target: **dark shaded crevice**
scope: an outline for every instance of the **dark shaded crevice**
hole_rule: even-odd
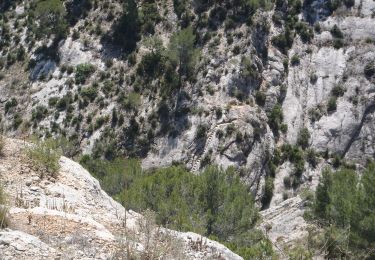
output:
[[[367,107],[364,112],[361,120],[359,125],[358,125],[348,143],[345,148],[344,152],[342,153],[341,157],[344,158],[354,142],[355,142],[359,135],[365,122],[368,115],[374,113],[375,111],[375,102],[374,102]]]

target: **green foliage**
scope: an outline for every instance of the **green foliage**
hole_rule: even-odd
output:
[[[141,169],[139,161],[134,159],[128,160],[118,158],[112,161],[100,160],[92,159],[90,156],[86,155],[81,158],[80,163],[97,178],[100,180],[103,189],[107,192],[112,196],[117,195],[124,190],[129,189],[135,179],[141,175]]]
[[[195,43],[196,37],[191,27],[182,30],[178,32],[173,35],[170,41],[169,50],[169,59],[178,66],[180,78],[184,76],[188,78],[192,76],[195,69],[195,66],[198,60],[200,54],[200,50],[195,47]]]
[[[38,23],[34,25],[36,36],[39,38],[46,36],[48,37],[53,34],[59,39],[65,37],[68,31],[68,28],[66,20],[66,11],[63,2],[60,0],[35,0],[35,6],[31,6],[35,10],[33,14],[37,19]]]
[[[346,91],[342,85],[338,84],[334,86],[331,92],[333,96],[338,97],[340,97],[344,95],[345,91]]]
[[[31,120],[35,122],[39,122],[44,119],[47,115],[48,113],[48,109],[44,106],[40,105],[33,109],[32,111],[32,115]]]
[[[10,109],[17,106],[18,104],[18,103],[16,98],[12,98],[11,100],[6,102],[5,105],[5,113],[8,113]]]
[[[298,134],[297,143],[300,146],[304,149],[306,149],[307,148],[309,144],[310,134],[307,128],[302,128],[299,132]]]
[[[276,133],[278,132],[282,124],[283,120],[283,115],[281,106],[278,104],[276,104],[272,110],[268,117],[268,122],[272,130]]]
[[[90,64],[84,63],[77,65],[77,66],[75,70],[75,80],[76,84],[84,84],[89,76],[95,72],[95,67],[92,65]]]
[[[5,143],[5,139],[0,133],[0,156],[3,156],[4,154]]]
[[[140,106],[141,102],[141,95],[135,92],[130,92],[127,96],[123,98],[122,103],[126,109],[130,110],[134,110],[138,108]]]
[[[196,136],[195,134],[196,139],[198,139],[205,138],[207,134],[208,128],[208,126],[203,124],[199,124],[201,125],[198,125],[196,132]]]
[[[264,92],[258,91],[255,94],[255,99],[256,103],[260,106],[264,106],[265,104],[266,98],[266,94]]]
[[[86,87],[82,89],[80,93],[83,98],[92,102],[94,101],[97,96],[97,89],[93,86],[89,86],[91,87]]]
[[[300,59],[298,55],[293,55],[291,59],[291,65],[294,66],[301,64],[300,63]]]
[[[5,192],[4,191],[2,186],[0,184],[0,229],[6,228],[9,224],[8,213],[8,209],[6,205],[7,201]]]
[[[55,139],[47,139],[43,141],[37,141],[29,147],[27,149],[27,154],[36,170],[41,174],[42,178],[46,175],[50,176],[54,178],[57,174],[60,167],[59,161],[61,154],[58,144]]]
[[[331,29],[330,31],[333,37],[342,39],[344,36],[342,32],[337,25],[334,25]]]
[[[313,216],[322,222],[325,233],[332,242],[331,246],[326,248],[327,254],[332,258],[342,257],[342,255],[362,255],[368,253],[369,258],[375,257],[375,253],[368,250],[375,245],[375,214],[374,210],[375,206],[375,163],[370,163],[366,168],[361,178],[359,178],[356,172],[350,169],[341,169],[336,172],[324,171],[321,179],[315,194],[315,201],[312,208]]]
[[[273,255],[272,248],[269,243],[260,232],[256,231],[254,227],[259,217],[253,198],[232,168],[226,171],[214,166],[210,166],[200,175],[193,175],[183,168],[175,166],[151,171],[142,171],[138,161],[132,160],[116,159],[112,161],[104,161],[84,156],[81,160],[82,164],[99,179],[103,188],[118,199],[126,207],[140,212],[146,209],[151,209],[157,213],[156,218],[158,224],[182,231],[192,231],[215,238],[226,243],[235,251],[246,256]]]
[[[262,198],[262,202],[264,208],[266,206],[270,203],[273,196],[274,184],[274,178],[267,176],[265,180],[264,189],[264,194]]]
[[[327,105],[327,110],[328,112],[332,112],[336,111],[337,107],[337,98],[334,96],[330,97],[330,98]]]

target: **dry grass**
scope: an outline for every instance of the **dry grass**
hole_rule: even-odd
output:
[[[59,150],[58,145],[56,141],[52,139],[48,139],[44,141],[38,141],[27,149],[27,154],[31,160],[33,165],[36,169],[40,173],[42,178],[46,175],[53,177],[56,177],[60,167],[59,160],[61,156],[61,152]]]

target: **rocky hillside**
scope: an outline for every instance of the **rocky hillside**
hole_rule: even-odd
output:
[[[0,243],[1,259],[127,259],[148,254],[152,259],[159,257],[163,259],[242,259],[222,245],[192,232],[184,233],[158,228],[147,213],[143,216],[133,211],[127,211],[104,192],[97,181],[80,165],[64,157],[59,160],[60,168],[55,178],[49,176],[41,177],[40,171],[35,170],[26,154],[29,144],[19,140],[7,139],[3,154],[0,158],[0,179],[6,195],[9,214],[8,228],[0,231]]]
[[[264,219],[261,225],[275,245],[289,244],[308,235],[308,225],[304,218],[307,190],[315,190],[324,169],[352,168],[361,173],[368,161],[375,159],[375,29],[375,0],[269,0],[177,1],[173,0],[111,1],[83,0],[4,0],[0,6],[0,126],[7,136],[20,138],[35,135],[41,138],[63,138],[67,144],[66,155],[75,156],[86,154],[95,160],[104,159],[112,162],[117,157],[138,158],[145,170],[183,164],[193,174],[199,174],[210,165],[219,165],[226,169],[232,167],[255,198]]]

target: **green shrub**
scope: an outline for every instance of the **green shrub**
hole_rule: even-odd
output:
[[[18,129],[18,128],[23,122],[22,116],[18,113],[17,112],[14,116],[13,120],[13,124],[12,125],[13,129]]]
[[[16,98],[12,98],[11,100],[6,102],[5,105],[5,113],[8,113],[10,109],[17,106],[18,104],[18,103]]]
[[[333,47],[336,49],[339,49],[343,47],[344,45],[344,41],[341,39],[334,39],[333,43]]]
[[[188,78],[192,77],[195,70],[196,63],[198,62],[200,55],[200,49],[196,48],[195,44],[196,36],[192,28],[188,26],[188,28],[182,30],[172,35],[169,46],[168,51],[170,61],[174,64],[178,65],[180,80],[183,75]]]
[[[299,56],[295,54],[295,55],[292,56],[291,60],[291,64],[292,66],[296,66],[300,64],[300,60]]]
[[[82,88],[82,89],[80,93],[83,98],[92,102],[94,101],[97,96],[97,89],[93,86],[88,87]]]
[[[260,91],[258,91],[255,93],[255,97],[256,103],[260,106],[264,106],[265,104],[266,98],[266,94]]]
[[[332,112],[336,111],[337,107],[337,98],[335,97],[330,97],[330,98],[327,105],[327,110],[328,112]]]
[[[333,37],[336,38],[342,39],[344,36],[342,32],[337,25],[334,25],[331,29],[330,31]]]
[[[328,257],[333,259],[341,257],[344,254],[350,258],[354,259],[361,255],[367,255],[366,257],[371,258],[375,257],[375,252],[368,250],[375,241],[375,215],[374,211],[375,205],[375,163],[370,163],[365,169],[360,179],[354,170],[342,169],[336,172],[324,171],[321,178],[315,193],[315,200],[312,207],[313,216],[321,223],[325,235],[331,238],[330,245],[324,248]],[[338,235],[341,231],[344,235]]]
[[[62,0],[38,0],[38,1],[34,1],[35,5],[35,10],[34,14],[38,21],[38,22],[34,24],[33,28],[38,38],[46,37],[47,39],[50,35],[54,34],[58,40],[59,39],[65,37],[68,31],[67,23],[65,18],[66,16],[66,11]]]
[[[197,139],[205,138],[207,134],[208,128],[208,126],[203,124],[199,124],[201,125],[198,125],[195,136],[196,140]]]
[[[283,119],[283,115],[281,106],[278,104],[276,104],[272,110],[268,117],[268,122],[272,130],[277,133],[282,124]]]
[[[141,102],[141,95],[135,92],[131,92],[127,97],[123,98],[123,100],[122,102],[125,108],[130,110],[134,110],[138,108],[140,106]]]
[[[302,128],[299,132],[298,134],[297,143],[300,146],[304,149],[306,149],[307,148],[309,144],[310,134],[307,128]]]
[[[316,152],[312,149],[308,149],[306,153],[306,160],[314,169],[318,163],[318,156]]]
[[[267,176],[265,180],[264,189],[263,188],[264,193],[262,199],[262,203],[263,207],[267,206],[270,203],[273,196],[274,186],[274,178]]]
[[[8,227],[9,223],[8,214],[8,210],[7,205],[6,207],[7,201],[6,196],[2,186],[0,184],[0,229]]]
[[[84,84],[89,76],[93,74],[95,72],[95,68],[94,66],[86,63],[77,65],[75,71],[75,80],[76,84]]]
[[[214,238],[226,244],[238,253],[246,255],[246,252],[270,255],[272,251],[269,242],[262,234],[254,228],[259,216],[252,196],[231,168],[225,171],[213,166],[207,167],[205,171],[199,175],[193,175],[183,168],[176,166],[144,172],[138,161],[132,160],[117,159],[109,161],[94,159],[85,155],[81,160],[82,164],[99,179],[104,189],[117,198],[127,208],[141,212],[146,209],[152,209],[156,214],[156,220],[157,224],[184,231],[191,231]],[[261,251],[262,246],[268,245],[266,251]]]
[[[45,106],[39,105],[34,109],[32,111],[32,115],[31,120],[35,122],[39,122],[44,119],[47,115],[48,114],[48,110]]]
[[[345,92],[345,88],[342,85],[338,84],[334,86],[331,92],[333,96],[338,97],[339,97],[343,96]]]
[[[5,139],[0,133],[0,156],[3,156],[4,154],[5,143]]]
[[[40,174],[42,178],[47,175],[55,178],[60,168],[59,161],[61,156],[61,152],[55,139],[47,139],[44,141],[37,141],[31,145],[27,149],[27,154],[30,159],[32,164]]]

